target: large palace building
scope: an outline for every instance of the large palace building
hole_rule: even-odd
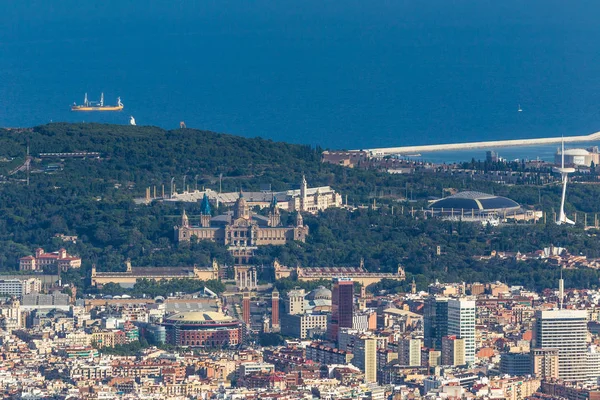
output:
[[[184,210],[180,225],[174,227],[176,241],[190,241],[194,236],[198,241],[209,240],[226,246],[236,260],[236,264],[247,264],[252,256],[254,248],[264,245],[283,245],[291,241],[299,241],[304,242],[308,232],[308,227],[304,226],[301,214],[297,214],[295,226],[282,226],[280,219],[280,214],[276,199],[273,197],[271,209],[268,216],[257,215],[252,213],[241,191],[232,211],[234,212],[212,217],[211,210],[208,196],[204,196],[201,207],[200,226],[190,226],[189,219]]]
[[[195,311],[193,312],[184,312],[176,314],[166,318],[162,325],[166,327],[167,343],[177,346],[208,347],[234,346],[242,343],[242,326],[240,321],[219,312],[203,312]]]
[[[129,259],[125,264],[125,271],[119,272],[110,271],[108,272],[101,272],[97,271],[95,265],[92,267],[91,278],[91,282],[92,286],[101,286],[108,283],[115,283],[125,287],[133,287],[138,279],[146,279],[158,281],[162,280],[179,279],[184,278],[198,280],[215,280],[219,279],[219,265],[214,259],[211,267],[201,268],[196,266],[190,267],[132,267]]]
[[[258,192],[245,192],[245,200],[250,207],[257,206],[261,208],[270,207],[274,197],[277,201],[276,205],[280,209],[292,212],[293,211],[316,214],[329,208],[336,207],[342,207],[342,196],[329,186],[325,186],[309,188],[303,175],[299,189],[279,192],[264,191]],[[206,196],[212,204],[230,206],[234,206],[239,196],[237,192],[230,192],[222,193],[214,191],[210,189],[205,190],[185,191],[182,193],[175,193],[166,201],[187,202],[197,202],[202,200]],[[145,200],[150,202],[150,197]]]
[[[341,277],[350,278],[354,281],[359,283],[365,287],[378,282],[383,279],[402,281],[406,279],[405,271],[399,264],[397,273],[382,273],[370,272],[365,269],[363,259],[358,267],[351,266],[343,267],[299,267],[293,268],[281,265],[276,259],[273,266],[275,275],[275,279],[279,279],[293,277],[302,281],[314,281],[323,279],[328,280]]]

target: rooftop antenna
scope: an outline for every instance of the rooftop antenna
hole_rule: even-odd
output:
[[[30,153],[29,138],[27,141],[26,160],[27,178],[27,186],[29,186],[30,182]]]
[[[563,309],[564,289],[564,281],[562,271],[562,265],[561,268],[559,283],[559,309]]]
[[[561,139],[561,168],[564,168],[564,135]]]

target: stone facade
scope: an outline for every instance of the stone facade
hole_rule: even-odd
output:
[[[245,193],[245,200],[250,208],[257,207],[261,209],[271,207],[273,198],[277,200],[276,205],[278,209],[289,211],[295,211],[307,213],[316,214],[329,208],[338,208],[343,207],[342,196],[329,186],[314,187],[309,188],[303,175],[299,189],[278,192],[266,191]],[[182,193],[175,193],[167,201],[180,202],[194,202],[201,201],[205,196],[212,204],[230,206],[235,206],[238,198],[238,193],[232,192],[220,193],[207,188],[206,190],[185,191]],[[145,200],[148,202],[149,198]]]
[[[308,233],[308,227],[303,225],[303,219],[300,213],[297,214],[295,226],[281,226],[279,209],[274,197],[269,215],[266,217],[252,213],[241,191],[232,213],[211,217],[210,203],[206,195],[202,202],[200,221],[200,225],[192,226],[184,209],[180,225],[174,227],[176,240],[180,242],[193,240],[210,240],[226,246],[238,264],[248,264],[257,246],[267,245],[283,245],[291,241],[299,241],[304,242]]]
[[[34,256],[27,256],[19,259],[19,269],[22,271],[34,271],[41,270],[45,267],[54,267],[58,268],[62,271],[67,271],[68,269],[81,267],[81,258],[68,254],[66,250],[63,248],[55,252],[47,253],[41,248],[37,248]]]

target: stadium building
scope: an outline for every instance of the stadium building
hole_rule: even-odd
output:
[[[241,322],[220,312],[210,312],[195,311],[178,313],[166,318],[162,325],[166,328],[166,339],[167,343],[178,346],[203,347],[219,347],[227,345],[232,346],[239,345],[242,341],[242,326]]]
[[[429,211],[430,215],[446,218],[479,221],[494,221],[511,219],[520,220],[532,220],[542,218],[541,212],[535,211],[523,210],[518,203],[508,198],[474,191],[464,191],[448,197],[437,200],[430,204]]]

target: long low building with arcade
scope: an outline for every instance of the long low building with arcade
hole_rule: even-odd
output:
[[[331,280],[336,277],[341,277],[352,278],[353,281],[358,282],[365,287],[378,282],[384,279],[402,281],[406,279],[405,272],[403,268],[399,265],[396,273],[382,273],[370,272],[365,269],[363,259],[358,267],[353,266],[333,267],[302,267],[298,266],[294,268],[282,265],[275,259],[273,266],[275,279],[281,279],[291,277],[301,281]]]
[[[99,272],[94,265],[91,272],[91,282],[92,286],[100,286],[110,283],[118,284],[124,287],[133,287],[138,280],[142,279],[146,279],[158,281],[176,279],[190,279],[207,281],[208,280],[215,280],[219,279],[219,266],[216,260],[213,260],[212,265],[208,267],[200,267],[196,266],[188,267],[132,267],[129,259],[125,263],[125,271],[113,271]]]

